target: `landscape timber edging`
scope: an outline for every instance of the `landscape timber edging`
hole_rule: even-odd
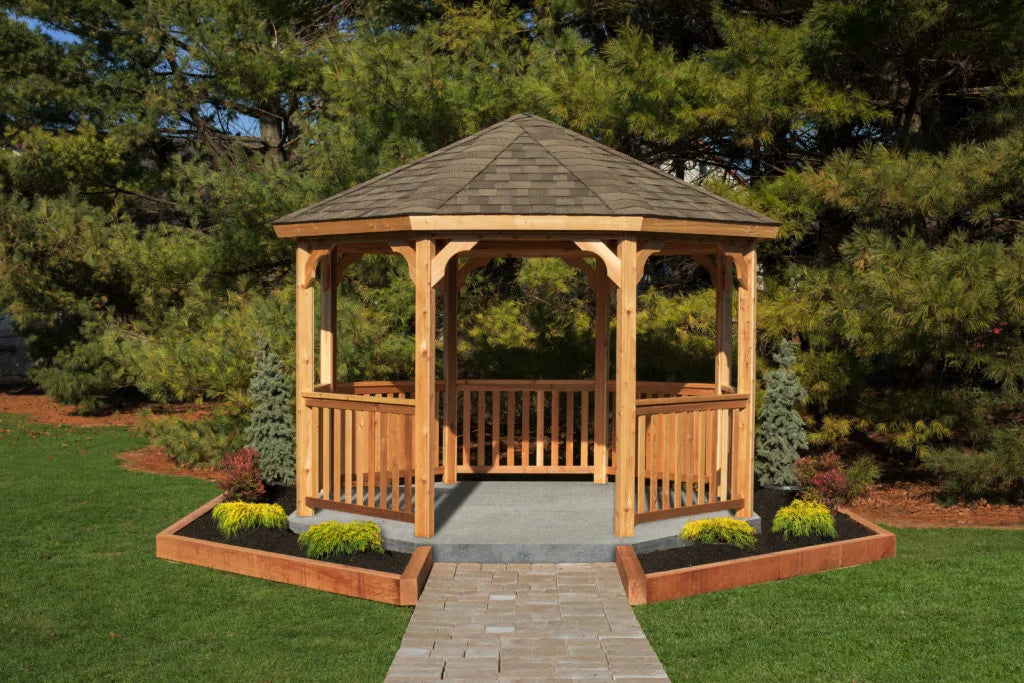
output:
[[[176,533],[205,514],[224,499],[222,494],[179,520],[156,535],[156,554],[158,558],[344,595],[396,605],[415,605],[428,577],[433,564],[432,549],[428,546],[417,546],[402,574],[392,573],[293,556],[181,536]]]
[[[730,560],[645,574],[633,547],[623,544],[616,547],[616,562],[630,605],[642,605],[685,597],[853,566],[895,556],[895,535],[848,510],[841,509],[852,520],[874,532],[868,536]]]

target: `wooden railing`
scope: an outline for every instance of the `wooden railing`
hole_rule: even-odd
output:
[[[458,437],[456,471],[461,473],[530,474],[590,474],[595,467],[594,420],[597,400],[610,400],[610,393],[594,394],[594,382],[582,380],[465,380],[457,383],[456,402]]]
[[[596,392],[593,380],[459,380],[454,396],[457,473],[522,474],[592,474],[598,465],[595,420],[597,401],[608,401],[606,474],[615,474],[614,383],[609,381],[604,392]],[[413,382],[382,381],[326,384],[301,397],[310,412],[314,446],[311,505],[413,522]],[[743,500],[729,497],[730,454],[735,410],[744,406],[747,398],[728,388],[719,396],[711,384],[641,382],[637,384],[637,522],[700,511],[741,507]],[[442,423],[436,446],[435,474],[443,473]],[[443,382],[438,382],[438,419],[441,424],[446,399]]]
[[[413,399],[366,395],[311,392],[301,396],[312,413],[314,488],[320,495],[308,497],[306,503],[315,508],[334,509],[413,522],[413,480],[412,440],[414,404]]]
[[[636,494],[636,523],[683,515],[743,507],[744,499],[731,493],[739,488],[730,481],[732,445],[735,440],[735,413],[747,405],[747,396],[733,393],[719,395],[637,399]]]

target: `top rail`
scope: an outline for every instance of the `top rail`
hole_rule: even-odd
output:
[[[318,407],[366,411],[395,414],[415,414],[415,399],[371,396],[363,395],[314,392],[304,392],[302,396],[306,407]]]
[[[680,412],[689,412],[743,408],[747,406],[748,394],[724,394],[711,396],[690,396],[659,398],[636,399],[636,416],[651,415]]]
[[[516,391],[593,391],[595,387],[595,380],[581,379],[488,379],[459,379],[456,384],[457,390]],[[317,385],[314,393],[334,393],[358,395],[371,394],[411,394],[414,389],[414,382],[406,380],[377,380],[373,381],[339,382]],[[647,394],[652,393],[686,395],[715,395],[715,385],[711,383],[681,382],[641,381],[636,384],[638,394]],[[615,381],[611,380],[606,382],[606,391],[616,391]],[[722,393],[735,393],[735,388],[728,386],[723,386]],[[436,386],[439,391],[444,389],[444,381],[437,381]]]

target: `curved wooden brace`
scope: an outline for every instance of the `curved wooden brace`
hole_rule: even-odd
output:
[[[359,261],[363,255],[361,252],[345,252],[339,254],[336,269],[336,279],[340,279],[341,274],[351,265]]]
[[[644,270],[647,260],[653,255],[659,252],[664,245],[661,241],[649,240],[644,243],[643,248],[637,251],[637,262],[636,266],[637,276],[637,285],[643,277]]]
[[[448,261],[459,253],[472,250],[479,242],[478,240],[452,240],[433,257],[431,264],[431,273],[430,282],[431,286],[435,286],[443,279]]]
[[[713,260],[710,254],[702,253],[698,254],[692,254],[690,257],[695,263],[705,268],[708,272],[713,285],[717,288],[719,286],[718,279],[719,270],[715,260]]]
[[[587,263],[582,256],[561,256],[562,260],[569,265],[582,271],[591,289],[597,291],[598,275],[596,268]]]
[[[752,279],[754,274],[750,272],[747,260],[744,253],[730,251],[723,254],[732,260],[735,267],[737,280],[739,281],[741,287],[745,289],[750,289],[753,284]]]
[[[456,275],[456,287],[460,290],[464,287],[468,278],[472,271],[486,264],[492,260],[491,257],[469,257],[459,268]]]
[[[575,241],[576,246],[583,251],[590,253],[602,260],[606,267],[608,277],[616,286],[621,288],[621,262],[618,256],[608,247],[606,243],[600,240],[588,240],[586,241]]]
[[[410,243],[406,242],[395,241],[388,244],[392,252],[399,254],[404,257],[408,266],[410,278],[415,282],[416,280],[416,253],[415,249]]]
[[[332,252],[330,247],[311,250],[305,264],[301,279],[298,284],[301,288],[305,289],[310,287],[315,279],[317,267],[322,259],[328,256]]]

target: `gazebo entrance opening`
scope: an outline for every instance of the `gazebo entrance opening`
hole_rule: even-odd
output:
[[[308,519],[317,509],[331,509],[413,523],[416,537],[435,536],[435,480],[453,484],[461,474],[588,474],[599,485],[614,477],[613,526],[615,537],[634,536],[635,524],[690,514],[729,510],[741,517],[752,517],[753,478],[755,307],[758,242],[777,236],[778,223],[543,119],[521,114],[275,222],[277,236],[296,240],[296,423],[297,517]],[[594,372],[591,380],[459,379],[455,321],[460,290],[472,270],[497,257],[557,257],[582,270],[596,295]],[[415,376],[414,381],[338,383],[335,378],[336,286],[346,266],[367,253],[402,255],[415,285]],[[705,383],[636,382],[637,284],[653,254],[684,255],[708,269],[716,291],[715,375]],[[313,286],[319,272],[322,295],[319,361],[315,363]],[[615,296],[615,378],[609,376],[609,314]],[[437,317],[442,318],[443,373],[436,377]],[[443,315],[437,316],[436,291],[443,295]],[[734,292],[736,341],[733,355]]]

